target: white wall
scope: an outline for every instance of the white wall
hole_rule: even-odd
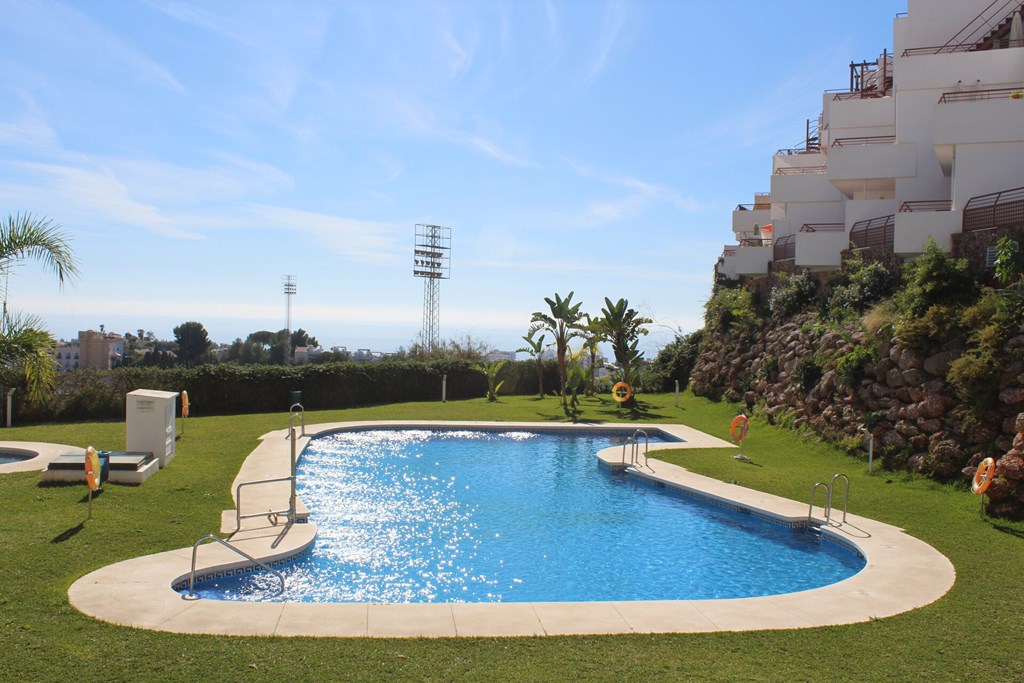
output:
[[[953,187],[954,206],[960,209],[973,197],[994,192],[1024,187],[1024,141],[1009,143],[957,145]],[[1024,114],[1022,114],[1022,126],[1024,126]],[[1024,131],[1020,137],[1024,138]]]

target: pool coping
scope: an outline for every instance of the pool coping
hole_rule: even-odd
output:
[[[85,449],[81,447],[41,442],[7,441],[0,441],[0,450],[17,451],[25,453],[35,453],[34,457],[24,460],[7,464],[0,464],[0,474],[20,472],[39,471],[45,470],[48,464],[60,455],[69,454],[85,454]]]
[[[850,578],[822,588],[774,596],[715,600],[584,602],[396,604],[316,603],[250,603],[200,599],[187,601],[171,587],[188,578],[193,550],[184,548],[128,560],[95,570],[74,582],[68,593],[71,604],[87,615],[121,625],[167,632],[232,635],[366,637],[450,637],[680,633],[807,628],[855,623],[902,613],[937,601],[954,585],[955,567],[935,549],[893,526],[850,514],[842,524],[822,527],[822,534],[857,549],[866,559],[866,568]],[[629,474],[792,525],[806,524],[808,505],[698,475],[684,468],[651,458],[644,467],[629,467]],[[732,444],[681,425],[645,425],[403,421],[364,421],[307,426],[305,435],[295,439],[298,452],[313,437],[343,430],[378,427],[569,430],[588,428],[661,431],[686,439],[684,443],[651,444],[651,451],[666,448],[735,448]],[[274,525],[263,517],[247,520],[230,540],[248,553],[270,563],[284,562],[305,550],[315,539],[316,524],[308,523]],[[231,490],[240,482],[288,475],[291,442],[285,429],[262,435],[260,445],[246,458]],[[197,575],[244,572],[249,564],[217,544],[200,547]],[[288,485],[268,484],[246,502],[245,510],[279,509],[288,494]],[[602,450],[598,457],[608,466],[621,459],[621,447]],[[222,530],[235,529],[235,510],[223,514]]]

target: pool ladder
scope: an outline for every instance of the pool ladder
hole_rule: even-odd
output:
[[[626,452],[627,446],[631,445],[629,461],[628,464],[634,466],[639,466],[639,461],[640,453],[638,436],[642,434],[645,439],[645,446],[642,454],[644,459],[643,467],[648,467],[649,436],[643,429],[638,429],[623,442],[622,461],[623,465],[627,464],[626,457]]]
[[[293,420],[296,414],[298,414],[300,418],[300,436],[305,438],[305,424],[304,407],[299,403],[295,403],[290,407],[289,418],[289,427],[288,434],[286,434],[285,438],[292,438],[294,441],[295,435],[293,428]]]
[[[191,568],[189,579],[189,591],[187,595],[183,595],[182,598],[188,600],[194,600],[199,598],[194,593],[194,588],[196,569],[198,547],[205,541],[212,540],[233,551],[256,565],[273,573],[278,579],[280,583],[279,595],[285,591],[285,580],[283,574],[279,571],[252,556],[214,534],[207,534],[196,541],[193,546]]]
[[[241,520],[250,518],[266,517],[272,525],[276,526],[280,515],[286,515],[289,524],[296,521],[297,511],[296,472],[297,468],[297,437],[290,417],[287,437],[291,440],[290,449],[290,476],[242,482],[237,485],[235,491],[236,515],[236,532],[241,529]],[[290,482],[289,507],[283,510],[270,510],[262,512],[245,514],[241,514],[242,504],[241,494],[243,487],[280,482]]]
[[[808,523],[811,524],[814,504],[814,496],[819,487],[825,489],[825,503],[824,507],[825,517],[825,525],[834,524],[831,520],[832,510],[832,496],[834,492],[836,481],[840,478],[845,482],[841,524],[846,522],[850,483],[849,479],[846,474],[839,473],[834,475],[829,483],[821,482],[816,482],[811,489],[808,513]]]

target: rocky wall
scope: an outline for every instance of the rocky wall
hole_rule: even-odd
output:
[[[848,447],[859,442],[866,453],[868,434],[874,435],[876,456],[882,456],[887,467],[923,473],[943,481],[972,476],[983,457],[1000,457],[995,481],[989,490],[991,512],[1005,516],[1024,516],[1024,443],[1017,414],[1024,406],[1024,334],[1011,339],[1006,347],[1013,361],[1001,370],[996,406],[981,416],[975,415],[962,404],[946,377],[951,363],[964,349],[956,342],[922,353],[895,341],[873,344],[861,332],[845,335],[816,328],[809,317],[797,316],[791,322],[745,334],[709,335],[690,377],[694,394],[740,402],[763,411],[770,421],[787,421],[806,426],[830,440]],[[877,359],[859,365],[859,372],[841,374],[836,365],[858,347],[873,349]]]

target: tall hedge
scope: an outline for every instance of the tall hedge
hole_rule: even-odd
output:
[[[51,398],[44,403],[29,403],[20,379],[10,373],[4,373],[0,380],[15,388],[13,413],[17,422],[67,421],[85,419],[123,419],[125,406],[125,394],[136,389],[188,391],[192,415],[214,415],[287,411],[291,404],[291,391],[302,391],[302,405],[307,409],[337,409],[396,402],[441,400],[442,376],[447,375],[447,398],[454,400],[485,396],[487,387],[486,378],[466,361],[437,361],[433,362],[397,361],[374,363],[344,362],[291,366],[218,364],[186,368],[125,368],[110,370],[79,370],[58,375]],[[501,376],[504,381],[500,395],[526,395],[538,392],[536,367],[532,361],[507,363]],[[546,368],[545,386],[549,389],[557,385],[552,365]]]

